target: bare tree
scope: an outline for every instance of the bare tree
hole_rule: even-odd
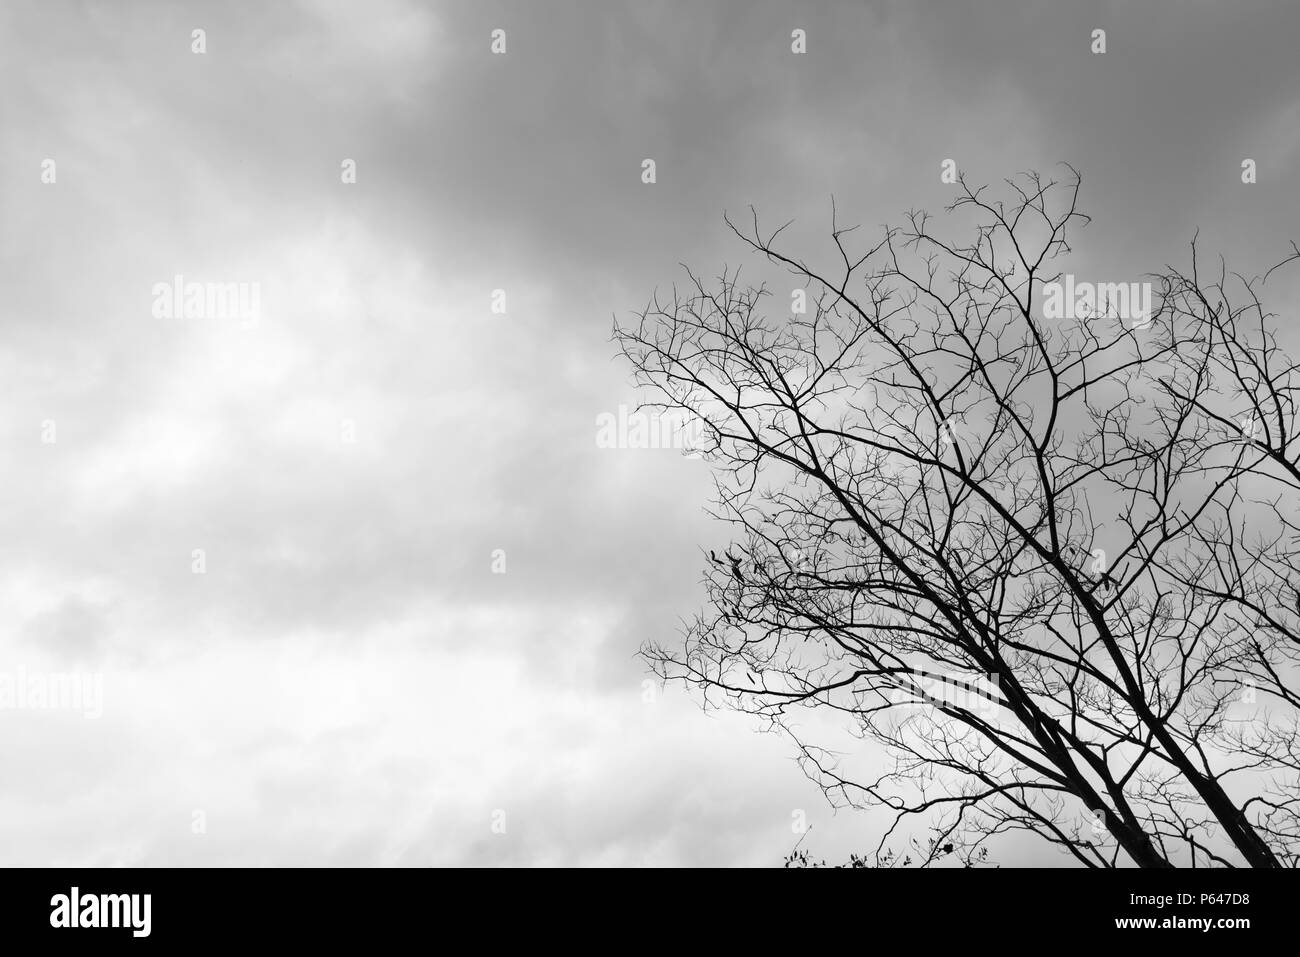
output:
[[[1052,844],[1085,866],[1296,866],[1300,835],[1295,674],[1300,660],[1300,576],[1295,570],[1300,447],[1296,416],[1297,367],[1280,349],[1259,296],[1265,278],[1202,277],[1194,241],[1189,275],[1169,267],[1154,276],[1150,312],[1141,312],[1119,286],[1099,290],[1074,317],[1046,319],[1036,303],[1059,282],[1071,234],[1088,220],[1077,208],[1081,180],[1073,169],[1062,183],[1031,173],[1008,181],[1002,200],[962,183],[942,225],[966,238],[954,242],[923,212],[865,244],[832,217],[833,263],[822,269],[779,247],[784,227],[764,235],[756,216],[731,230],[766,263],[789,271],[808,297],[805,313],[774,308],[769,287],[743,285],[734,270],[709,283],[688,270],[689,282],[615,328],[615,339],[656,406],[701,419],[717,487],[715,516],[733,527],[732,544],[707,552],[708,609],[688,624],[682,641],[642,649],[658,675],[698,686],[707,705],[723,700],[792,735],[804,768],[837,804],[884,806],[895,814],[875,853],[882,861],[907,818],[930,830],[916,863],[981,860],[993,838],[1022,831]],[[883,744],[891,762],[868,775],[845,767],[845,752],[816,743],[791,718],[807,708],[823,713],[855,735]]]

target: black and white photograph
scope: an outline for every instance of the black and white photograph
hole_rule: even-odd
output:
[[[0,0],[0,877],[0,923],[67,945],[201,940],[213,931],[198,889],[278,887],[287,895],[419,894],[461,872],[479,899],[499,886],[576,901],[713,896],[725,922],[796,922],[799,895],[856,892],[915,928],[940,886],[952,920],[995,930],[1071,898],[1058,932],[1179,941],[1196,932],[1230,948],[1281,926],[1295,882],[1246,872],[1300,867],[1300,56],[1300,6],[1289,0],[986,0],[608,0]],[[978,896],[1014,886],[1015,906]]]

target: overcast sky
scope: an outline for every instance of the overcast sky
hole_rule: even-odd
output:
[[[704,712],[680,689],[648,696],[637,647],[668,638],[701,602],[702,548],[724,546],[727,532],[708,520],[709,466],[668,449],[598,449],[595,417],[637,400],[610,340],[611,325],[692,266],[708,275],[745,259],[721,217],[754,204],[767,221],[797,218],[796,236],[825,236],[833,193],[842,217],[872,228],[952,199],[938,173],[948,157],[976,183],[1069,161],[1083,172],[1082,207],[1094,220],[1076,244],[1075,273],[1136,278],[1168,262],[1184,266],[1190,234],[1249,274],[1285,253],[1300,203],[1300,8],[1291,2],[715,3],[587,2],[7,3],[0,7],[0,324],[0,673],[102,675],[102,716],[30,707],[0,709],[0,864],[316,864],[777,864],[795,843],[791,815],[802,809],[814,826],[803,845],[830,859],[875,846],[882,818],[831,811],[794,765],[789,744],[737,716]],[[258,321],[156,316],[154,285],[183,281],[259,284]],[[1258,183],[1241,183],[1242,159],[1257,160]],[[806,30],[807,53],[790,52],[793,29]],[[1089,52],[1096,28],[1107,30],[1107,53]],[[492,30],[505,30],[506,53],[491,53]],[[641,182],[645,158],[656,161],[656,183]]]

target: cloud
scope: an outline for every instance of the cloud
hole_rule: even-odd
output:
[[[684,261],[709,274],[743,253],[720,219],[753,203],[773,223],[797,217],[792,234],[824,244],[830,201],[868,227],[947,200],[938,165],[949,155],[979,180],[1067,158],[1082,166],[1093,226],[1086,255],[1150,269],[1177,253],[1200,215],[1249,234],[1245,255],[1276,247],[1293,217],[1294,144],[1279,132],[1294,84],[1281,4],[1245,25],[1216,16],[1172,28],[1194,57],[1165,36],[1173,4],[1105,10],[1112,45],[1103,62],[1085,53],[1092,16],[1013,2],[961,11],[927,5],[684,5],[352,4],[312,2],[250,9],[206,5],[5,5],[0,47],[15,93],[0,138],[5,335],[0,346],[0,440],[7,464],[0,510],[1,653],[56,669],[82,662],[105,673],[105,716],[0,713],[0,734],[17,749],[0,800],[0,858],[7,863],[772,864],[791,847],[790,810],[806,806],[829,858],[866,844],[876,817],[832,816],[791,764],[789,746],[736,717],[704,716],[682,696],[643,705],[638,646],[669,637],[700,601],[700,549],[726,539],[702,511],[710,492],[707,467],[666,450],[597,449],[594,417],[636,399],[609,340],[611,322],[677,279]],[[180,274],[194,281],[259,283],[259,323],[153,318],[151,288]],[[1236,180],[1237,154],[1273,152],[1254,202],[1273,210],[1258,230]],[[809,54],[789,54],[792,27],[808,29]],[[509,54],[490,55],[489,30],[508,30]],[[639,181],[644,157],[657,159],[659,183]],[[39,182],[42,159],[57,160],[57,185]],[[208,53],[190,53],[191,30],[207,30]],[[507,834],[489,829],[496,808],[507,810]],[[340,181],[346,158],[357,161],[357,184]],[[490,311],[493,290],[506,290],[506,314]],[[194,810],[207,811],[207,834],[191,832]],[[493,550],[506,551],[507,573],[492,573]]]

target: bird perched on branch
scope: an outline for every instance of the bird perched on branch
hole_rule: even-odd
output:
[[[733,556],[728,549],[725,553],[730,562],[732,574],[735,578],[743,583],[745,579],[741,571],[740,562],[740,558]]]
[[[745,579],[741,569],[741,559],[731,554],[730,549],[723,552],[728,562],[726,563],[712,550],[709,551],[710,560],[715,566],[722,567],[728,563],[732,574],[735,578],[743,583]]]

